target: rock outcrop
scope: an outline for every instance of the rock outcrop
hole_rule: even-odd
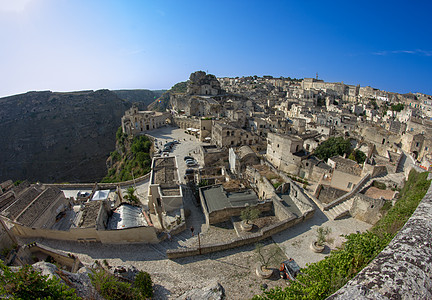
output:
[[[187,292],[181,296],[176,299],[178,300],[220,300],[225,299],[225,293],[223,288],[221,284],[217,282],[215,282],[201,289],[194,289]]]

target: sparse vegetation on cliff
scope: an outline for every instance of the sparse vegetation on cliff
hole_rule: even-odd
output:
[[[102,182],[117,182],[130,180],[144,175],[150,172],[151,161],[150,152],[152,145],[152,143],[147,136],[137,136],[131,140],[128,136],[123,133],[120,126],[116,134],[116,150],[111,153],[108,161],[110,165],[107,176],[103,178]]]
[[[359,272],[385,248],[413,213],[429,188],[430,180],[427,180],[428,172],[420,173],[412,170],[406,183],[400,194],[399,200],[396,203],[388,212],[370,231],[348,235],[344,244],[339,250],[333,251],[324,259],[316,263],[310,264],[305,268],[301,270],[301,274],[284,289],[277,287],[263,292],[263,294],[255,296],[254,299],[323,299],[331,295],[343,286]]]

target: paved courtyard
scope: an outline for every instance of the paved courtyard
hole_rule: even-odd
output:
[[[147,134],[157,139],[157,142],[155,143],[156,149],[163,149],[164,144],[177,140],[180,144],[175,144],[171,153],[169,153],[169,156],[176,156],[179,171],[180,179],[183,184],[185,182],[183,177],[187,168],[184,158],[186,156],[192,156],[200,163],[198,156],[200,145],[205,144],[199,141],[195,136],[191,135],[185,133],[184,129],[179,128],[175,127],[163,127],[158,129],[147,132]],[[199,166],[193,167],[198,168]]]

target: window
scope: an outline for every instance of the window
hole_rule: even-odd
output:
[[[351,188],[352,187],[352,183],[350,182],[349,181],[347,188]]]

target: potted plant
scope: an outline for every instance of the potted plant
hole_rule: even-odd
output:
[[[241,226],[242,230],[246,231],[250,231],[253,227],[253,225],[251,222],[259,217],[260,212],[258,209],[254,208],[252,208],[248,206],[242,211],[240,217],[242,221]]]
[[[255,271],[258,277],[267,279],[271,277],[274,273],[274,269],[273,268],[269,268],[270,262],[275,260],[275,258],[279,251],[278,247],[273,245],[273,248],[267,251],[264,251],[264,245],[260,243],[258,243],[255,247],[255,251],[257,255],[259,262],[257,262],[256,266]]]
[[[321,253],[324,249],[325,247],[325,243],[327,239],[328,234],[332,233],[331,232],[331,229],[327,227],[318,227],[317,230],[316,240],[313,241],[311,245],[311,249],[315,252],[317,253]]]

